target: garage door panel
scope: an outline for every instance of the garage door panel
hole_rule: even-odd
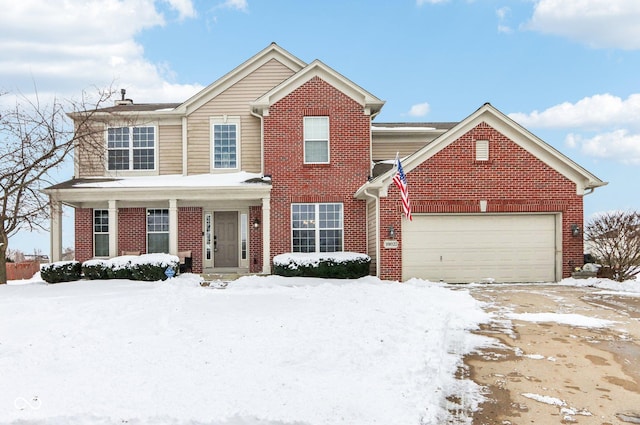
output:
[[[415,215],[413,222],[403,222],[403,279],[415,277],[452,282],[472,282],[490,278],[500,282],[555,281],[555,245],[556,235],[555,216],[551,214],[535,215]]]

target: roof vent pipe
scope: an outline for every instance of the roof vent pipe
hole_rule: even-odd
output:
[[[126,94],[126,88],[125,90],[124,88],[120,90],[121,96],[121,100],[116,100],[115,103],[116,106],[125,105],[129,105],[133,104],[133,100],[131,99],[127,99],[125,98]]]

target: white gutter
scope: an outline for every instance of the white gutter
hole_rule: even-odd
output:
[[[187,117],[183,115],[182,120],[182,175],[187,177],[188,173],[188,158],[187,151],[188,147],[187,138]]]
[[[380,277],[380,251],[379,236],[380,232],[379,213],[379,198],[375,195],[368,193],[367,189],[363,190],[364,195],[374,200],[375,204],[375,240],[376,262],[376,277]],[[370,170],[369,175],[372,176],[373,174],[373,162],[372,158],[373,146],[373,127],[371,123],[376,116],[381,112],[379,111],[372,114],[370,118],[370,146],[369,150],[370,154],[369,162],[370,166]]]
[[[375,195],[369,194],[366,188],[363,192],[366,196],[373,199],[375,203],[375,227],[376,225],[375,232],[375,240],[376,262],[376,277],[380,278],[380,246],[379,242],[380,238],[379,237],[380,233],[379,210],[379,198]]]
[[[251,107],[250,114],[256,117],[260,120],[260,154],[261,166],[260,173],[263,177],[264,175],[264,134],[263,123],[264,117],[260,114],[254,112],[252,108]]]

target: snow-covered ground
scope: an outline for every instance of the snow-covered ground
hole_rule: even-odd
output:
[[[445,399],[452,394],[462,399],[465,408],[476,406],[481,398],[479,386],[470,381],[453,378],[464,354],[490,341],[469,332],[490,318],[467,291],[416,280],[401,284],[368,277],[356,280],[326,280],[306,278],[246,277],[230,283],[225,289],[202,288],[196,275],[184,275],[164,282],[84,281],[49,285],[33,280],[0,286],[0,423],[28,424],[207,424],[211,425],[426,424],[446,423],[447,409],[457,408]]]

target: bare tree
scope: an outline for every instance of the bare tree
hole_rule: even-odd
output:
[[[6,283],[6,254],[10,237],[20,230],[32,230],[46,227],[50,212],[48,197],[40,190],[52,184],[51,173],[60,167],[78,144],[82,143],[85,149],[94,147],[96,152],[104,151],[101,131],[95,126],[99,108],[112,96],[112,90],[98,90],[92,102],[84,92],[80,102],[52,100],[51,103],[42,104],[36,94],[35,101],[22,95],[16,102],[15,106],[0,112],[0,284]],[[75,128],[67,118],[67,112],[74,113]]]
[[[593,255],[602,266],[610,268],[613,274],[614,279],[620,282],[631,279],[640,273],[640,212],[634,211],[617,211],[600,214],[589,221],[585,229],[585,239],[591,248]]]

